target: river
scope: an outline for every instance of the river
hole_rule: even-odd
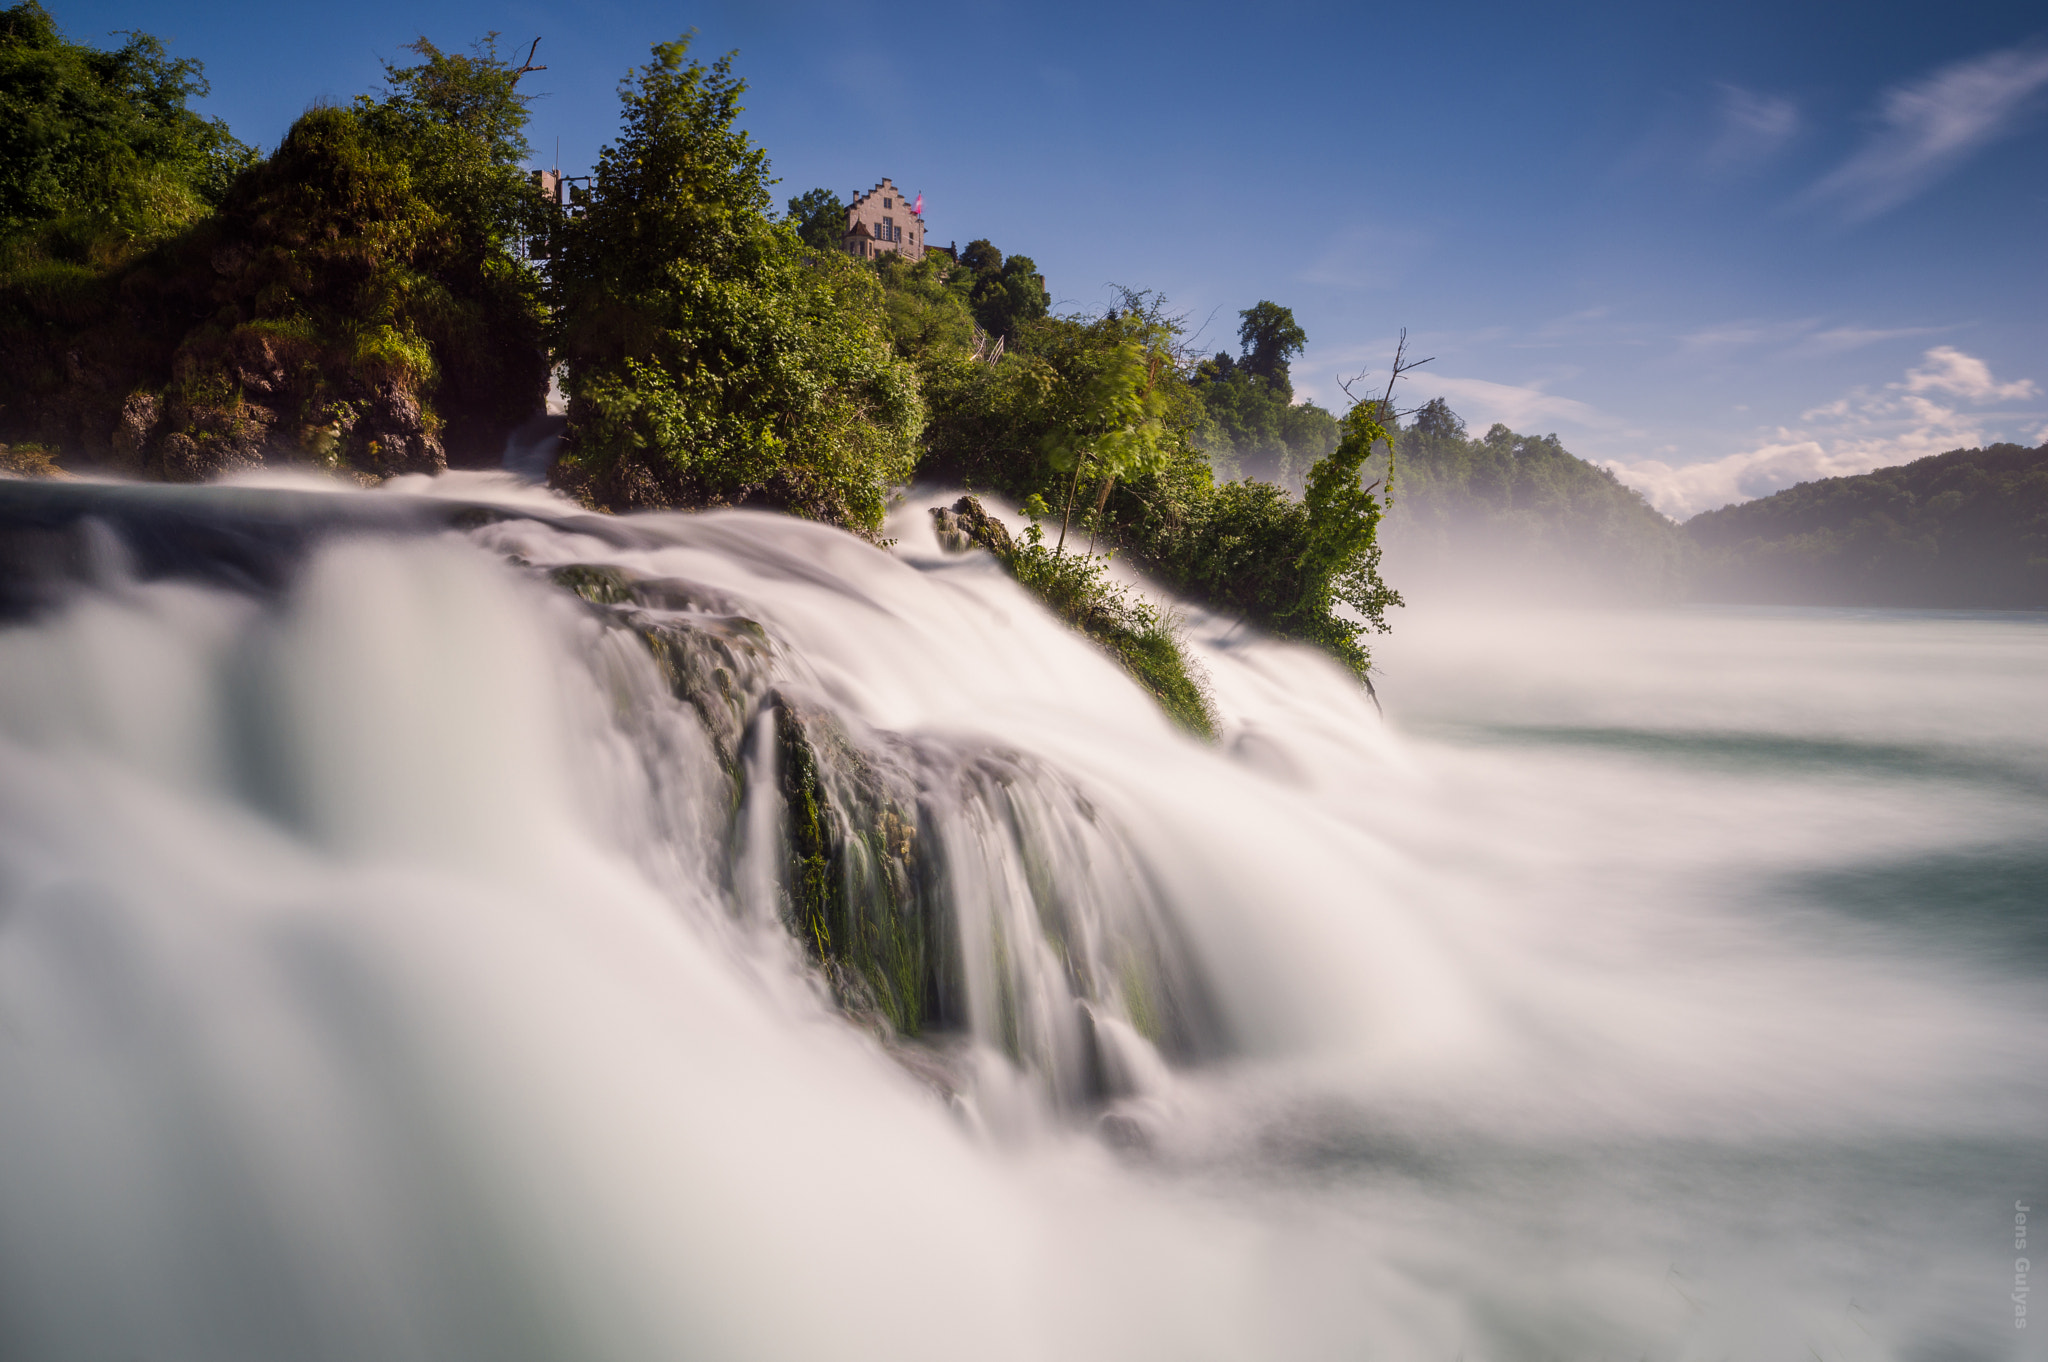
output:
[[[1325,658],[1188,609],[1184,637],[1209,678],[1222,737],[1200,744],[980,555],[941,552],[920,497],[898,508],[886,553],[829,529],[754,512],[598,519],[498,478],[458,475],[351,493],[286,482],[197,489],[0,485],[0,1354],[31,1359],[1248,1358],[2039,1359],[2048,1323],[2019,1329],[2015,1220],[2048,1186],[2048,617],[1861,611],[1411,609],[1375,648],[1379,702]],[[862,887],[870,918],[802,916],[799,824],[810,795],[845,838],[816,863]],[[873,978],[820,971],[815,947],[872,930]]]

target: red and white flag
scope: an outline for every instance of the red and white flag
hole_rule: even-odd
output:
[[[912,215],[921,215],[923,208],[923,197],[921,191],[916,197],[916,199],[911,209]]]

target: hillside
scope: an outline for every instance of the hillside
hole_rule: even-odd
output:
[[[1419,411],[1413,424],[1402,431],[1384,537],[1388,577],[1413,599],[1418,593],[1617,602],[1673,599],[1683,594],[1694,550],[1680,529],[1609,472],[1571,454],[1554,436],[1521,435],[1497,423],[1481,438],[1468,438],[1462,422],[1439,398]]]
[[[1702,551],[1694,595],[1703,600],[1793,604],[2006,608],[2048,608],[2048,444],[2036,449],[2002,443],[1982,449],[1958,450],[1862,475],[1805,483],[1765,498],[1699,515],[1684,525],[1685,536]]]

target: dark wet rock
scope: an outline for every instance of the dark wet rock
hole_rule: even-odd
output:
[[[1003,523],[987,514],[976,496],[962,496],[951,508],[933,508],[932,513],[941,547],[953,552],[965,552],[974,547],[980,547],[1000,557],[1008,557],[1014,550],[1012,539]]]
[[[438,438],[428,430],[422,407],[411,390],[395,381],[383,383],[361,419],[361,462],[369,472],[386,476],[403,473],[443,471],[447,466],[446,454]]]
[[[878,1011],[896,1032],[915,1036],[937,1013],[940,974],[945,962],[937,905],[925,891],[928,878],[918,828],[915,785],[904,772],[887,769],[857,748],[833,715],[779,692],[769,699],[775,716],[780,791],[786,812],[785,913],[792,931],[829,969],[826,974],[843,1009]],[[860,990],[847,989],[846,971],[858,977]]]
[[[573,564],[551,570],[549,580],[598,609],[608,622],[637,635],[675,697],[692,706],[728,772],[738,774],[743,740],[751,718],[767,694],[769,645],[765,631],[721,594],[678,579],[643,579],[611,565]]]
[[[147,466],[150,448],[162,419],[162,402],[156,394],[144,390],[129,395],[123,404],[118,421],[110,441],[116,466],[126,471],[140,472]]]

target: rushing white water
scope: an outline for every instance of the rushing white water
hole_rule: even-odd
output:
[[[63,562],[0,641],[0,1354],[30,1358],[2033,1358],[2048,1328],[2015,1329],[2013,1206],[2048,1196],[2048,626],[2036,617],[1651,612],[1407,618],[1379,650],[1387,720],[1334,664],[1193,612],[1186,625],[1223,722],[1215,747],[1182,736],[1110,662],[1042,612],[985,557],[940,553],[919,498],[903,505],[888,553],[823,528],[751,512],[596,521],[494,479],[452,477],[370,493],[169,492],[17,538],[15,555]],[[923,1037],[891,1037],[857,987],[836,1001],[791,915],[788,725],[795,724],[835,800],[876,817],[870,878],[909,873],[941,954]],[[588,605],[549,574],[599,566],[634,599]],[[319,504],[343,517],[262,556],[247,546]],[[240,527],[164,549],[163,508]],[[720,687],[678,699],[677,666]]]

